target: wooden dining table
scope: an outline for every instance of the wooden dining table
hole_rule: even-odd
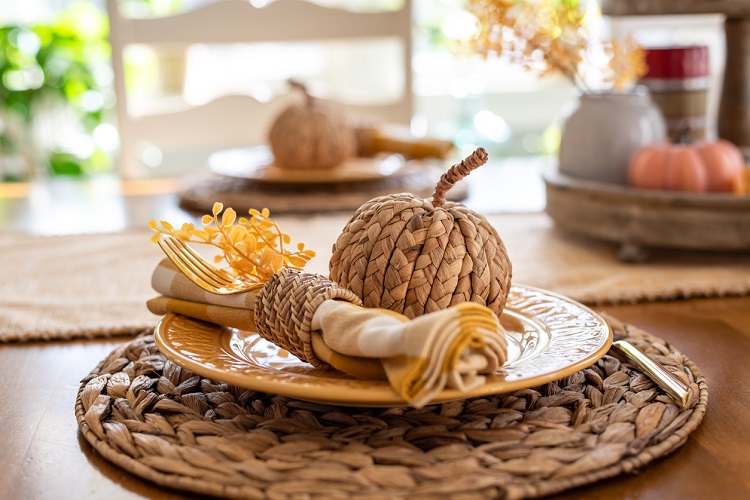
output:
[[[750,498],[750,296],[730,296],[601,306],[596,308],[668,341],[690,358],[704,372],[709,388],[709,405],[702,423],[676,452],[658,459],[641,470],[568,491],[556,498],[595,499],[731,499]],[[153,499],[198,498],[183,492],[166,489],[132,475],[103,459],[80,434],[74,414],[74,405],[81,378],[128,337],[100,339],[6,343],[0,345],[0,499],[122,499],[149,498]],[[25,184],[0,184],[0,230],[7,234],[34,234],[43,235],[123,231],[157,217],[172,220],[195,216],[179,209],[174,179],[123,182],[111,177],[83,180],[48,180]],[[540,181],[527,187],[534,196],[524,198],[529,211],[543,208],[543,192]],[[473,199],[478,206],[492,201]]]

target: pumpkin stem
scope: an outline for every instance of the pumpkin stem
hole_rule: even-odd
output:
[[[445,173],[441,177],[435,188],[432,201],[433,206],[443,207],[445,203],[445,198],[446,192],[450,189],[460,180],[469,175],[471,171],[485,164],[488,159],[488,154],[484,148],[479,147],[474,152],[459,163],[453,166]]]
[[[306,85],[299,81],[294,79],[289,79],[288,82],[292,88],[300,91],[304,94],[306,98],[306,102],[308,106],[313,106],[315,98],[308,92]]]

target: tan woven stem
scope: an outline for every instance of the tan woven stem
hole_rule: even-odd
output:
[[[361,300],[352,292],[339,286],[334,282],[320,275],[308,273],[293,269],[285,269],[274,274],[257,296],[255,308],[255,321],[260,335],[265,339],[285,349],[298,358],[320,368],[329,368],[326,363],[317,358],[313,351],[311,343],[312,318],[319,305],[327,299],[343,300],[362,306]]]
[[[467,176],[473,170],[485,164],[488,159],[488,155],[485,149],[480,147],[475,150],[471,155],[467,157],[459,163],[453,166],[445,173],[441,177],[436,187],[433,195],[432,204],[437,207],[441,207],[445,205],[445,201],[446,192],[452,188],[457,182]]]

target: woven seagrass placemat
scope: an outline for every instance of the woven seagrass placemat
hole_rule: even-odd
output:
[[[634,471],[680,447],[704,417],[709,392],[703,374],[688,358],[651,334],[609,318],[613,328],[691,385],[696,395],[689,409],[681,410],[643,374],[609,354],[585,370],[540,387],[489,397],[456,401],[420,408],[349,408],[313,403],[236,388],[200,377],[164,359],[147,333],[117,348],[83,380],[76,401],[76,414],[82,435],[104,457],[129,472],[160,485],[226,498],[429,498],[454,496],[464,498],[517,498],[542,496]]]
[[[218,201],[240,212],[245,212],[251,208],[268,208],[272,214],[292,213],[296,214],[338,212],[353,212],[364,203],[373,198],[400,192],[408,192],[424,198],[430,198],[443,170],[425,166],[424,168],[410,168],[409,172],[394,177],[376,181],[302,185],[298,184],[272,184],[240,179],[209,173],[202,173],[184,178],[178,193],[181,205],[189,209],[209,213],[214,203]],[[449,193],[449,199],[458,200],[466,198],[468,192],[466,185],[459,183]]]

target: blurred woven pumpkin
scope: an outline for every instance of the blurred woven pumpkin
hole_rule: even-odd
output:
[[[511,264],[502,241],[496,231],[484,217],[455,202],[446,202],[445,194],[456,182],[487,161],[487,152],[481,147],[441,177],[431,201],[405,193],[374,198],[360,207],[344,229],[334,246],[329,268],[331,279],[352,291],[362,299],[364,306],[390,309],[412,318],[466,301],[472,301],[485,305],[499,315],[505,305],[511,282]]]
[[[330,102],[325,102],[315,98],[309,94],[305,86],[298,82],[291,81],[292,87],[302,92],[305,98],[304,102],[291,105],[285,109],[276,117],[269,131],[269,141],[276,163],[279,167],[290,169],[329,169],[338,166],[346,159],[354,155],[356,150],[356,140],[355,133],[343,111]]]

